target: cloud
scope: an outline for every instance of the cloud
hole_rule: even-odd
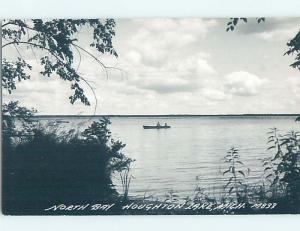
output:
[[[132,52],[126,58],[130,57],[131,63],[127,60],[127,67],[131,72],[128,77],[128,81],[130,85],[135,86],[141,89],[151,90],[161,94],[166,94],[176,92],[186,92],[193,91],[200,89],[207,77],[214,75],[216,72],[212,66],[210,65],[208,60],[211,55],[204,53],[198,53],[192,54],[186,58],[173,56],[173,57],[168,59],[162,67],[155,67],[142,63],[137,52]]]
[[[151,90],[156,92],[157,93],[162,94],[166,94],[176,92],[180,92],[193,91],[197,89],[198,85],[195,81],[191,81],[178,74],[174,72],[148,72],[144,73],[140,73],[133,76],[128,79],[129,83],[127,84],[135,86],[141,89]]]
[[[235,72],[228,74],[225,78],[225,82],[224,84],[225,90],[234,95],[243,96],[253,96],[259,93],[259,88],[267,81],[253,74],[243,71],[237,71],[239,72]]]
[[[119,63],[119,67],[128,72],[128,80],[129,84],[140,89],[149,90],[153,91],[159,94],[168,94],[176,92],[185,92],[194,91],[201,88],[203,79],[209,76],[216,74],[216,71],[210,63],[211,54],[200,51],[193,51],[188,53],[182,52],[188,49],[189,43],[197,40],[197,36],[206,36],[207,31],[215,22],[214,20],[188,19],[158,19],[156,20],[139,20],[135,23],[141,24],[137,31],[128,41],[126,46],[129,50],[125,54],[120,56]]]
[[[207,99],[213,101],[223,101],[227,99],[228,98],[228,94],[227,96],[226,93],[221,90],[212,88],[204,88],[202,91],[203,96]]]
[[[194,42],[204,38],[207,34],[209,30],[217,25],[217,20],[189,19],[155,19],[151,20],[147,19],[145,20],[136,20],[134,22],[140,26],[136,33],[132,37],[129,42],[130,47],[135,50],[142,54],[145,63],[156,66],[160,66],[165,59],[172,56],[177,50],[182,48]]]
[[[294,28],[290,28],[276,29],[274,30],[257,33],[255,35],[260,38],[269,41],[288,41],[292,39],[299,31],[299,27],[292,27]]]
[[[257,37],[264,40],[273,42],[276,41],[288,41],[292,39],[299,31],[300,19],[298,18],[266,18],[266,21],[259,24],[257,22],[255,19],[248,20],[248,23],[242,24],[242,23],[238,25],[237,30],[238,31],[245,34],[252,34]]]
[[[157,94],[171,94],[177,92],[187,92],[199,90],[201,88],[203,79],[209,76],[216,74],[216,71],[210,63],[211,54],[199,50],[195,50],[195,46],[190,44],[205,38],[211,29],[217,25],[217,20],[199,19],[141,19],[132,21],[136,27],[135,32],[123,43],[122,48],[126,48],[124,53],[121,52],[118,60],[118,66],[127,72],[126,76],[127,80],[126,86],[146,91],[151,91]]]
[[[209,62],[210,54],[202,52],[198,52],[190,55],[189,56],[184,58],[179,56],[178,57],[174,56],[166,62],[163,68],[163,69],[168,70],[173,70],[180,74],[186,74],[193,75],[193,77],[195,77],[201,75],[208,75],[215,74],[216,72]]]
[[[293,94],[297,99],[298,97],[297,101],[298,100],[300,99],[300,77],[298,76],[293,76],[286,79],[287,88],[289,88],[291,94],[292,92]]]

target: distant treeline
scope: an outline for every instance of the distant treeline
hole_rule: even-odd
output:
[[[294,116],[298,118],[299,114],[210,114],[204,115],[184,114],[180,114],[154,115],[123,115],[119,114],[121,115],[35,115],[32,117],[37,118],[63,118],[70,117],[95,118],[104,117],[102,116],[109,117],[288,117],[292,117]]]

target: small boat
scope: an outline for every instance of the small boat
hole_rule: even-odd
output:
[[[57,123],[69,123],[69,121],[59,120],[54,121]]]
[[[161,126],[153,125],[155,126],[147,125],[143,125],[143,128],[146,129],[167,129],[172,127],[168,125],[167,126],[163,125],[165,126]]]

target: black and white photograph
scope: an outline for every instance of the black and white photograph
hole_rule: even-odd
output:
[[[7,19],[1,21],[2,137],[2,213],[6,215],[189,215],[300,214],[300,202],[300,18],[295,17],[183,18],[162,18],[24,19]]]

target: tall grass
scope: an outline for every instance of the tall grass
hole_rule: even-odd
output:
[[[124,171],[120,172],[120,176],[122,188],[122,201],[125,202],[129,200],[128,193],[129,195],[129,189],[132,177],[132,175],[130,173],[130,168],[125,169]]]

